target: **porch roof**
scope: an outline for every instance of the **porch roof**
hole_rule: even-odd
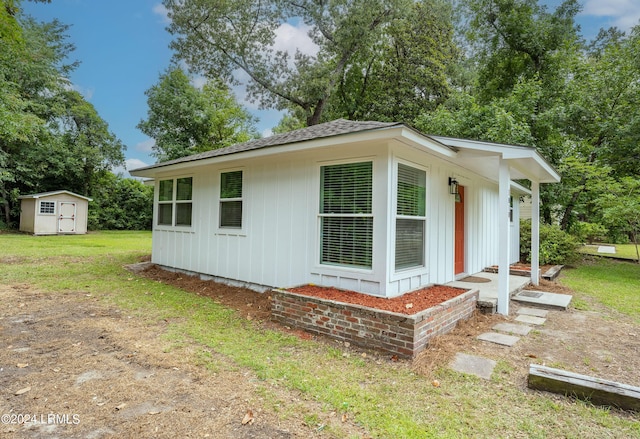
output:
[[[561,178],[558,173],[535,148],[526,146],[502,144],[441,136],[429,135],[428,137],[447,146],[454,148],[458,151],[456,159],[457,164],[481,175],[497,177],[500,159],[508,160],[511,179],[516,180],[524,179],[544,183],[558,183]]]

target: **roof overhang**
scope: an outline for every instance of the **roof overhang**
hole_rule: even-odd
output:
[[[23,195],[19,196],[18,199],[36,199],[63,194],[64,194],[89,201],[93,201],[92,198],[86,197],[69,191],[63,190],[54,191],[42,193]]]
[[[247,143],[233,146],[164,163],[161,163],[129,171],[132,176],[156,179],[160,176],[189,171],[202,166],[294,153],[326,148],[340,147],[348,144],[393,141],[430,154],[482,176],[492,181],[497,181],[500,161],[505,159],[509,166],[511,180],[528,180],[540,183],[556,183],[560,181],[560,174],[533,148],[524,146],[500,144],[440,136],[426,135],[402,123],[391,123],[375,126],[368,126],[355,132],[345,132],[293,141],[287,141],[278,136],[271,142],[266,137],[256,148]]]
[[[559,183],[561,178],[557,171],[545,160],[535,148],[523,146],[500,144],[439,136],[428,136],[442,144],[458,149],[456,163],[479,174],[487,176],[492,179],[497,178],[500,159],[506,160],[510,168],[510,176],[513,181],[523,179],[543,183]]]
[[[154,178],[162,174],[172,173],[196,167],[205,166],[239,160],[245,160],[324,148],[335,147],[352,144],[376,141],[381,142],[394,140],[409,146],[446,159],[454,159],[457,155],[456,149],[434,140],[405,125],[400,124],[391,126],[321,138],[245,151],[211,157],[195,160],[183,161],[176,163],[158,164],[129,171],[132,176],[150,178]]]

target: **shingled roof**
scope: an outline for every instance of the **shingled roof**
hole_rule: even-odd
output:
[[[333,121],[308,127],[285,133],[233,145],[223,148],[208,151],[193,155],[140,168],[133,170],[134,172],[172,165],[180,163],[196,161],[221,156],[270,147],[295,143],[322,138],[391,127],[402,126],[402,123],[390,122],[362,121],[353,121],[342,119],[338,119]]]

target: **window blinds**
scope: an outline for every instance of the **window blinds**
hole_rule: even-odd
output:
[[[372,268],[373,232],[372,197],[373,176],[372,171],[372,162],[360,162],[328,166],[322,166],[321,171],[321,187],[320,206],[321,228],[321,263],[351,266],[362,268]]]

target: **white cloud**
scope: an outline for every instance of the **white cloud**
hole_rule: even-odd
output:
[[[584,6],[583,14],[588,16],[607,17],[611,19],[612,24],[624,30],[628,30],[640,21],[640,2],[637,0],[586,0]]]
[[[138,151],[146,153],[150,153],[153,151],[153,147],[155,144],[155,140],[150,138],[146,140],[138,143],[134,146],[135,150]]]
[[[159,3],[153,6],[152,10],[154,14],[158,15],[162,18],[162,22],[165,23],[170,23],[171,21],[168,16],[168,10],[163,4]]]
[[[203,76],[199,75],[194,77],[191,80],[191,84],[195,87],[201,90],[207,82],[207,78]]]
[[[268,129],[264,129],[261,134],[263,139],[264,138],[269,137],[273,135],[273,132],[271,128],[266,128]]]
[[[85,100],[90,101],[94,94],[95,90],[94,88],[86,87],[84,87],[80,85],[72,83],[69,81],[64,84],[64,88],[67,90],[71,90],[75,91],[79,93],[83,96]]]
[[[310,29],[310,27],[301,22],[296,26],[288,23],[284,23],[274,32],[276,33],[273,49],[287,52],[293,56],[297,50],[304,54],[314,56],[318,53],[319,48],[311,39],[308,34]]]
[[[135,158],[125,159],[126,167],[129,171],[130,170],[136,169],[148,166],[150,165],[142,160]]]
[[[134,177],[130,175],[129,170],[131,170],[143,167],[149,166],[150,165],[140,159],[132,158],[125,160],[125,167],[121,166],[116,167],[112,169],[112,172],[117,175],[121,175],[124,178],[131,178],[139,180],[145,180],[139,177]]]

